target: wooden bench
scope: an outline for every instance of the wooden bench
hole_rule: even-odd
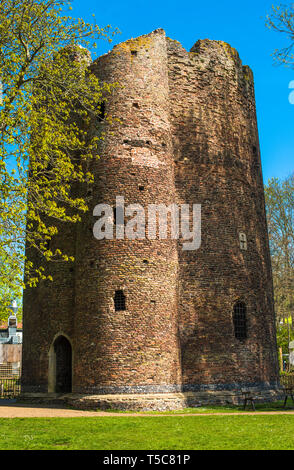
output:
[[[249,391],[242,390],[242,397],[244,401],[244,408],[243,408],[245,411],[247,403],[250,402],[253,410],[256,411],[254,402],[258,397],[253,394],[253,392]]]
[[[285,397],[284,402],[284,407],[285,409],[288,397],[289,396],[291,397],[293,404],[294,402],[293,392],[294,386],[284,386],[283,388]]]

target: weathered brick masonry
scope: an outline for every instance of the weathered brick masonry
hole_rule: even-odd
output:
[[[188,53],[178,42],[167,39],[163,30],[157,30],[150,34],[115,46],[112,51],[89,65],[102,80],[119,83],[106,105],[107,114],[120,120],[100,125],[107,134],[100,151],[101,158],[94,166],[95,182],[91,191],[90,209],[80,225],[63,228],[57,243],[74,253],[76,259],[74,269],[65,264],[52,267],[54,282],[26,291],[24,299],[23,390],[29,392],[56,391],[54,342],[61,334],[67,338],[72,348],[72,392],[85,394],[179,392],[211,390],[233,390],[246,386],[273,389],[277,386],[278,369],[276,347],[272,281],[252,72],[247,66],[242,66],[237,51],[220,41],[199,40]],[[193,251],[182,251],[182,240],[96,240],[93,236],[93,207],[102,202],[114,206],[116,196],[124,196],[126,204],[185,203],[202,205],[202,241],[200,249]],[[234,306],[238,301],[246,305],[247,339],[241,340],[235,337],[233,319]],[[122,290],[126,300],[126,310],[115,311],[114,298],[116,290]],[[239,233],[245,233],[247,240],[247,251],[240,248]]]

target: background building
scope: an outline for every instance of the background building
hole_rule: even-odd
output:
[[[0,330],[0,387],[2,384],[3,378],[19,376],[21,370],[22,348],[22,323],[18,324],[16,315],[11,314],[8,319],[7,324],[2,324]],[[0,397],[2,393],[1,386],[0,389]]]

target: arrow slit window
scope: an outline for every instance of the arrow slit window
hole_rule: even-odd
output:
[[[124,294],[122,290],[117,290],[115,293],[114,299],[115,311],[121,311],[126,310],[126,299]]]
[[[234,305],[233,319],[234,327],[234,332],[236,339],[241,340],[245,340],[247,337],[247,319],[246,304],[243,302],[239,302]]]

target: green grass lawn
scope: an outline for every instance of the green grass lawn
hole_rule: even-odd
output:
[[[40,449],[113,450],[239,450],[279,450],[294,449],[294,415],[275,415],[267,416],[254,414],[248,416],[244,415],[228,416],[175,416],[117,417],[41,418],[0,418],[0,450],[25,449]]]

